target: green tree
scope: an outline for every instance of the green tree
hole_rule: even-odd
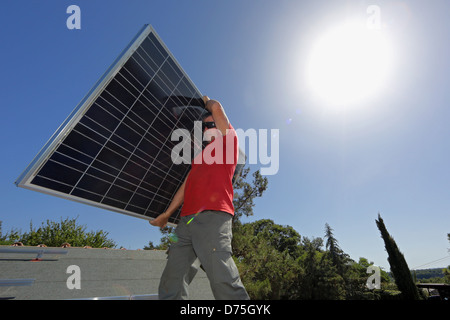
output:
[[[403,255],[400,251],[396,243],[392,237],[388,232],[386,228],[383,220],[379,214],[376,223],[379,230],[384,241],[386,250],[388,254],[388,261],[390,265],[391,271],[395,280],[396,285],[401,292],[404,299],[411,300],[418,300],[420,299],[418,290],[412,278],[411,273],[409,269],[405,259]]]
[[[333,229],[326,222],[325,228],[326,248],[333,264],[336,268],[338,273],[343,276],[346,270],[346,265],[350,257],[342,251],[338,244],[338,242],[333,233]]]
[[[2,233],[2,221],[0,221],[0,245],[9,245],[13,244],[19,240],[20,238],[20,231],[16,229],[12,229],[8,232],[5,234]]]
[[[51,247],[59,247],[64,243],[68,242],[71,246],[78,247],[90,246],[94,248],[100,248],[104,247],[113,248],[117,246],[114,241],[107,238],[108,234],[107,232],[101,230],[96,232],[92,231],[86,232],[86,226],[77,225],[77,218],[73,219],[66,218],[64,221],[61,217],[61,222],[56,222],[48,220],[36,229],[30,221],[30,232],[21,233],[17,231],[9,234],[7,241],[19,241],[28,246],[36,246],[42,244]]]
[[[174,229],[175,228],[167,226],[159,230],[161,231],[162,236],[158,245],[154,245],[152,241],[149,241],[149,244],[142,249],[146,250],[167,250],[170,245],[171,242],[176,241],[176,239],[174,233]]]
[[[299,257],[299,245],[301,242],[301,235],[290,226],[284,226],[275,224],[273,220],[268,219],[264,219],[255,221],[251,225],[253,226],[254,234],[266,241],[268,246],[271,246],[280,252],[285,252],[286,250],[288,254],[295,259]]]
[[[329,254],[316,246],[320,241],[313,240],[311,241],[305,241],[305,245],[303,253],[297,261],[299,265],[304,272],[298,279],[298,290],[295,299],[310,300],[341,300],[345,298],[345,286],[344,279],[337,273],[336,268],[332,262]]]
[[[250,171],[250,167],[244,167],[240,175],[234,183],[234,196],[233,203],[235,211],[234,217],[234,221],[238,220],[244,215],[248,217],[253,215],[253,209],[255,205],[254,201],[256,197],[261,197],[266,190],[268,185],[268,179],[262,176],[259,170],[256,171],[252,174],[253,178],[252,182],[248,181],[247,177]]]
[[[296,289],[295,284],[295,280],[302,272],[294,257],[299,256],[298,245],[300,242],[300,235],[288,226],[281,226],[276,224],[270,220],[261,220],[255,222],[243,224],[237,222],[235,225],[233,240],[233,255],[240,273],[241,278],[249,294],[252,299],[287,299],[292,297]]]
[[[319,279],[320,275],[319,264],[320,258],[322,254],[313,244],[310,240],[305,243],[305,250],[302,256],[298,260],[299,265],[301,266],[304,271],[302,275],[298,277],[297,281],[299,281],[297,285],[300,289],[298,293],[298,299],[311,300],[320,298],[317,292]]]
[[[373,265],[373,262],[369,262],[367,258],[360,257],[358,262],[353,261],[350,265],[345,277],[346,281],[346,299],[352,300],[369,299],[381,299],[381,293],[376,290],[369,290],[366,285],[369,275],[367,272],[369,266]],[[381,291],[387,288],[391,281],[388,273],[380,268]]]
[[[443,269],[444,278],[444,282],[446,283],[450,283],[450,264],[448,267]],[[450,243],[450,233],[447,234],[448,240]],[[449,250],[450,252],[450,249],[448,249]]]

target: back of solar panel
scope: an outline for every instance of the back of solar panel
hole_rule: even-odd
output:
[[[190,168],[189,164],[174,164],[171,158],[171,151],[178,142],[171,140],[171,134],[176,129],[181,128],[193,133],[195,121],[200,121],[204,110],[202,95],[150,25],[146,24],[56,132],[15,183],[19,186],[141,218],[150,219],[154,218],[166,210],[174,194],[184,180]],[[240,172],[246,157],[240,149],[240,159],[235,176]],[[169,220],[170,225],[176,225],[179,219],[179,209]]]

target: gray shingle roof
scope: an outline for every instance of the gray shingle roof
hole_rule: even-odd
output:
[[[31,299],[35,300],[48,299],[79,299],[99,297],[107,297],[124,298],[136,296],[135,298],[157,298],[159,281],[166,262],[166,251],[148,250],[93,249],[77,248],[66,248],[67,253],[62,252],[50,254],[42,254],[39,261],[34,261],[38,253],[33,251],[43,248],[31,247],[20,247],[0,246],[0,298]],[[200,269],[190,286],[190,299],[213,299],[213,297],[206,274]],[[68,266],[79,266],[80,289],[74,288],[69,288],[76,273]],[[23,285],[7,285],[4,281],[2,286],[2,280],[14,280]],[[16,253],[9,252],[13,247]],[[51,250],[56,248],[44,248]],[[31,280],[27,282],[22,280]]]

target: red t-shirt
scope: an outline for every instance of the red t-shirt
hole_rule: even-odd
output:
[[[223,211],[234,215],[233,196],[234,193],[233,188],[232,181],[238,158],[238,141],[236,132],[230,123],[226,136],[217,135],[214,141],[208,144],[201,153],[194,158],[188,178],[186,182],[184,196],[184,201],[181,212],[181,216],[185,216],[198,213],[207,210]],[[212,131],[218,129],[208,129]]]

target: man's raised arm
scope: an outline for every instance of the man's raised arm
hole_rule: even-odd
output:
[[[229,121],[224,110],[222,106],[219,101],[209,99],[209,97],[205,96],[204,95],[203,100],[205,104],[205,108],[211,113],[215,123],[216,127],[222,134],[222,135],[226,135],[227,131],[229,128]]]

